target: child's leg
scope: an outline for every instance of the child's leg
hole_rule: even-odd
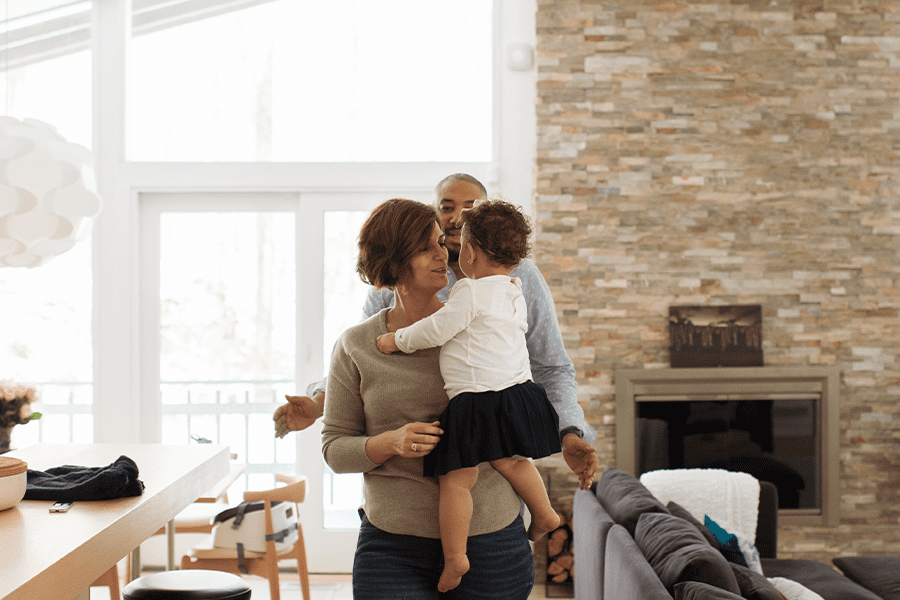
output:
[[[541,477],[536,468],[530,460],[521,460],[514,458],[504,458],[490,462],[492,466],[508,480],[529,509],[532,519],[528,531],[529,540],[535,541],[539,539],[546,533],[559,527],[560,521],[558,514],[552,507]]]
[[[473,467],[452,471],[440,477],[439,521],[444,559],[444,568],[437,587],[440,592],[446,592],[458,586],[462,577],[469,569],[469,563],[466,553],[467,542],[473,510],[471,490],[478,478],[478,467]]]

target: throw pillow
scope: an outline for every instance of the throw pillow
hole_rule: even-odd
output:
[[[736,541],[738,549],[744,562],[738,560],[730,561],[747,567],[760,574],[764,574],[759,553],[752,541],[737,533],[731,533],[721,527],[714,521],[707,516],[704,517],[710,530],[716,528],[724,533],[715,536],[723,535],[727,538],[733,536]],[[714,526],[710,528],[710,522]]]
[[[707,542],[691,524],[670,514],[646,513],[639,518],[635,533],[635,542],[669,593],[674,595],[674,589],[677,582],[696,581],[709,584],[736,594],[740,594],[740,589],[729,564],[722,555]]]
[[[823,597],[797,582],[787,579],[779,577],[769,578],[769,580],[775,588],[781,592],[787,600],[824,600]]]
[[[718,549],[729,562],[745,567],[747,567],[747,563],[738,544],[736,535],[728,532],[720,526],[707,515],[705,518],[705,525],[713,535],[715,537]]]
[[[644,513],[659,513],[668,514],[668,511],[663,504],[644,487],[637,478],[630,474],[613,467],[609,467],[605,470],[597,484],[595,492],[601,503],[614,521],[627,529],[631,535],[635,536],[635,530],[639,517]]]
[[[731,567],[739,586],[742,597],[747,600],[781,600],[783,596],[764,576],[750,569],[732,563]]]
[[[711,585],[698,582],[684,582],[676,584],[674,596],[675,600],[737,600],[742,597]]]

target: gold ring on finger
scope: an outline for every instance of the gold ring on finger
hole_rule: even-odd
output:
[[[418,451],[417,447],[417,443],[413,442],[411,447],[413,452],[417,452]]]

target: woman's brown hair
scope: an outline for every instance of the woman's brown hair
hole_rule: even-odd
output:
[[[475,207],[463,212],[464,224],[469,236],[467,240],[477,245],[497,263],[506,267],[515,267],[520,261],[528,256],[530,251],[529,238],[532,231],[529,220],[516,205],[500,200],[488,200],[477,203]]]
[[[378,288],[384,287],[392,289],[408,274],[412,257],[419,253],[429,242],[434,230],[434,224],[438,222],[438,215],[433,207],[414,200],[402,199],[390,199],[374,209],[362,227],[358,240],[359,253],[356,270],[363,282],[370,284]]]

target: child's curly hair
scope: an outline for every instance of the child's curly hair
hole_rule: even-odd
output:
[[[519,207],[501,200],[486,200],[479,203],[473,208],[464,212],[464,227],[468,230],[469,239],[484,251],[497,263],[506,267],[513,267],[530,254],[529,238],[532,231],[528,218]]]

